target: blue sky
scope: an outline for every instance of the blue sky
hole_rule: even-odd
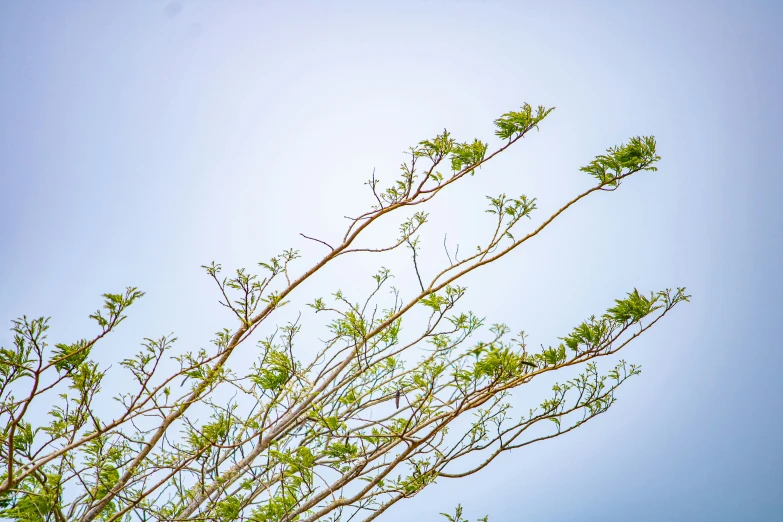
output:
[[[659,172],[639,174],[617,191],[586,201],[513,256],[466,281],[471,307],[490,320],[528,331],[532,344],[553,342],[585,317],[602,311],[626,291],[685,286],[694,297],[626,351],[623,357],[644,367],[641,377],[628,383],[610,412],[574,433],[509,455],[478,476],[439,484],[388,512],[388,520],[433,520],[460,501],[472,520],[487,513],[492,521],[780,521],[783,468],[780,356],[783,173],[777,157],[783,137],[781,4],[773,2],[503,2],[498,1],[346,2],[149,2],[3,2],[0,11],[0,318],[52,316],[52,341],[74,340],[93,332],[88,316],[100,303],[99,294],[134,284],[148,293],[106,348],[107,361],[135,351],[141,339],[175,332],[184,346],[205,346],[215,330],[230,324],[200,266],[214,259],[228,267],[252,266],[290,246],[302,250],[304,266],[323,252],[298,236],[336,237],[348,216],[372,204],[364,182],[375,167],[381,180],[394,177],[404,149],[446,127],[461,139],[492,139],[492,119],[527,102],[557,107],[537,134],[453,191],[433,216],[432,234],[469,242],[486,226],[483,195],[504,192],[538,197],[540,220],[591,183],[578,169],[606,148],[639,134],[655,134],[662,159]],[[335,287],[359,290],[377,266],[357,257],[332,268],[326,279],[302,289],[304,302]],[[544,397],[520,388],[514,405],[537,404]],[[398,284],[415,284],[403,268]]]

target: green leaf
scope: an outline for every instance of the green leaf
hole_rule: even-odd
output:
[[[535,115],[531,106],[526,102],[519,111],[513,111],[506,113],[494,122],[497,129],[495,134],[502,139],[511,139],[519,137],[523,135],[533,128],[537,128],[539,123],[545,119],[547,115],[553,111],[555,107],[549,108],[538,106]]]
[[[617,178],[632,172],[643,170],[656,171],[654,164],[661,159],[656,153],[656,141],[654,136],[637,137],[630,138],[629,143],[607,149],[607,154],[598,156],[588,165],[579,169],[594,177],[602,184],[613,187],[617,186]]]

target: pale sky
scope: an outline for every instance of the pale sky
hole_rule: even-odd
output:
[[[452,191],[434,210],[423,270],[442,262],[442,234],[469,246],[488,225],[484,195],[523,194],[539,199],[531,227],[592,183],[579,168],[605,149],[640,134],[655,134],[662,158],[659,172],[635,175],[615,193],[600,194],[574,209],[518,252],[465,281],[474,312],[528,333],[533,345],[552,343],[589,315],[601,313],[627,291],[686,286],[693,297],[622,353],[626,360],[643,365],[642,375],[625,384],[611,410],[573,433],[511,453],[476,476],[440,483],[391,509],[383,520],[437,520],[461,501],[471,521],[488,513],[490,521],[775,521],[783,510],[783,467],[780,356],[783,173],[776,155],[781,149],[783,9],[777,2],[511,2],[489,1],[356,2],[166,1],[108,2],[4,1],[0,5],[0,318],[9,322],[18,316],[52,316],[51,343],[92,336],[91,314],[100,304],[100,294],[136,285],[148,293],[103,348],[107,361],[136,352],[142,339],[175,332],[182,347],[206,346],[217,329],[232,325],[200,266],[214,260],[229,268],[252,267],[288,247],[302,250],[301,269],[316,260],[324,248],[300,238],[300,232],[328,240],[342,234],[346,219],[373,204],[365,183],[374,168],[382,181],[395,177],[404,149],[447,128],[462,140],[493,140],[492,119],[525,103],[558,107],[535,134]],[[326,277],[302,288],[294,307],[331,291],[363,288],[379,265],[370,257],[355,257],[330,269]],[[513,402],[523,410],[545,398],[546,387],[518,389]],[[416,287],[406,264],[395,285]],[[12,344],[7,329],[0,344]]]

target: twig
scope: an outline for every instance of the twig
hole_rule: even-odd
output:
[[[446,253],[450,263],[450,266],[453,266],[453,262],[450,256],[446,243],[447,238],[447,234],[444,234],[444,242],[443,240],[444,249]]]
[[[421,291],[424,292],[424,288],[420,274],[418,269],[416,256],[417,256],[415,241],[413,244],[410,240],[410,236],[406,240],[413,252],[413,261],[416,274],[421,287]]]
[[[376,191],[377,181],[375,177],[375,168],[373,168],[372,177],[370,182],[368,183],[371,187],[373,194],[378,202],[379,204],[379,208],[382,209],[384,208],[383,204]]]
[[[323,244],[328,247],[334,252],[334,248],[330,245],[324,241],[311,237],[308,236],[302,233],[300,233],[301,236],[307,239],[309,239]]]

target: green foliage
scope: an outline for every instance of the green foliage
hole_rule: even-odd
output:
[[[548,365],[555,365],[566,360],[565,348],[562,344],[556,348],[551,347],[543,351],[542,356],[544,362]]]
[[[661,296],[652,295],[648,298],[640,294],[636,288],[634,291],[628,294],[628,298],[620,300],[616,300],[616,306],[608,310],[606,317],[611,319],[618,323],[623,323],[630,322],[635,323],[661,307],[660,305],[656,306],[656,303]]]
[[[485,158],[488,147],[488,145],[477,139],[470,143],[466,143],[454,144],[450,157],[451,161],[451,169],[454,171],[460,171],[467,167],[474,167],[483,162]],[[473,174],[475,168],[469,168],[468,173]]]
[[[474,378],[479,379],[485,377],[497,382],[505,382],[513,378],[518,377],[527,371],[527,367],[535,367],[535,364],[526,360],[525,356],[515,352],[511,349],[507,347],[497,346],[493,344],[488,347],[482,347],[480,359],[475,363],[474,370]]]
[[[56,369],[61,372],[72,372],[82,364],[90,354],[90,346],[86,340],[81,340],[72,344],[60,343],[56,344],[52,359]]]
[[[674,293],[669,289],[656,293],[652,293],[647,297],[639,293],[637,289],[627,294],[627,298],[615,300],[616,305],[599,318],[592,316],[586,321],[575,327],[569,335],[562,338],[566,346],[573,351],[578,353],[593,350],[604,345],[619,328],[625,328],[640,321],[661,308],[670,308],[680,302],[689,300],[689,296],[685,295],[684,288],[679,288]]]
[[[457,301],[464,295],[466,288],[454,285],[447,285],[443,290],[443,294],[441,295],[434,292],[431,293],[419,300],[419,303],[431,309],[435,312],[439,312],[453,308]]]
[[[546,118],[555,108],[546,108],[539,105],[534,116],[532,106],[526,103],[521,108],[519,111],[510,111],[494,121],[497,130],[495,134],[502,139],[514,139],[522,136],[534,128],[538,129],[538,124]]]
[[[122,315],[123,311],[144,295],[144,293],[133,287],[127,287],[125,294],[114,294],[108,293],[102,295],[105,299],[103,309],[108,312],[108,316],[104,316],[100,309],[89,317],[94,319],[102,329],[105,332],[123,321],[127,317]]]
[[[468,522],[468,520],[463,518],[463,509],[460,503],[455,509],[455,513],[453,516],[446,513],[439,513],[443,516],[450,522]],[[488,515],[478,519],[477,522],[488,522]]]
[[[513,337],[506,324],[492,324],[466,307],[463,278],[513,251],[586,195],[612,189],[636,171],[655,170],[655,139],[634,137],[627,145],[611,148],[584,169],[601,183],[576,197],[534,231],[516,240],[514,235],[536,209],[535,197],[488,196],[492,224],[478,249],[466,255],[443,240],[444,256],[425,262],[418,257],[428,253],[430,201],[538,127],[553,109],[526,105],[495,120],[496,134],[503,142],[493,150],[483,141],[459,142],[446,131],[411,148],[397,179],[382,187],[374,174],[369,183],[374,206],[350,220],[342,239],[316,242],[330,251],[302,270],[299,251],[290,248],[258,265],[258,273],[240,267],[225,277],[220,263],[202,266],[219,290],[219,303],[231,316],[232,327],[222,327],[205,347],[180,349],[173,335],[144,340],[136,354],[119,345],[92,359],[108,334],[125,319],[124,312],[144,294],[131,286],[122,293],[103,295],[103,307],[90,316],[98,325],[96,336],[47,345],[48,318],[20,318],[12,323],[13,345],[0,348],[0,518],[26,521],[235,520],[290,522],[303,519],[336,521],[379,515],[399,500],[415,496],[432,484],[480,471],[501,454],[574,430],[614,405],[618,388],[641,369],[622,360],[603,375],[594,360],[617,353],[688,297],[682,288],[644,294],[635,289],[598,316],[591,316],[568,332],[557,345],[530,350],[523,331]],[[306,297],[307,284],[335,259],[364,254],[354,267],[367,267],[367,257],[396,255],[410,247],[416,280],[401,279],[399,289],[389,268],[378,268],[364,294],[352,295],[362,286],[351,281],[350,292],[335,290],[330,299]],[[551,396],[534,398],[528,414],[515,415],[509,398],[514,390],[548,372],[568,372],[579,372],[553,386]],[[390,223],[402,223],[383,243],[364,240],[391,213]],[[278,312],[284,304],[310,302],[304,313],[286,324]],[[315,316],[324,321],[299,341],[301,326]],[[450,522],[467,522],[459,505],[453,515],[443,514]],[[106,381],[122,390],[111,398],[103,388]],[[257,348],[246,341],[259,334]]]
[[[60,477],[55,474],[46,473],[40,481],[34,480],[27,480],[17,486],[17,491],[10,493],[5,493],[0,496],[0,517],[4,519],[13,520],[20,522],[48,522],[52,513],[56,511],[60,504]]]
[[[291,511],[298,501],[297,497],[288,491],[284,490],[279,492],[265,503],[260,505],[252,511],[252,515],[248,518],[248,522],[279,522]],[[296,521],[301,517],[297,515],[289,520]]]
[[[282,477],[289,479],[291,483],[298,487],[303,482],[307,484],[311,484],[313,479],[312,469],[315,462],[315,458],[309,447],[300,447],[293,451],[288,450],[286,451],[270,450],[270,456],[278,462],[283,468]]]
[[[618,185],[620,178],[631,173],[644,170],[649,171],[654,171],[658,170],[653,164],[659,161],[661,157],[656,154],[656,142],[654,136],[646,136],[642,137],[632,137],[628,144],[607,148],[607,154],[598,156],[589,164],[579,170],[589,174],[597,179],[600,184],[614,187]]]
[[[341,460],[347,460],[356,456],[359,449],[357,445],[338,442],[329,445],[325,451],[325,454],[331,457],[337,458]]]
[[[497,197],[486,196],[490,200],[491,208],[485,212],[501,216],[505,214],[516,221],[522,217],[530,217],[531,212],[536,209],[535,198],[529,198],[524,195],[517,199],[507,198],[506,194],[502,194]]]
[[[0,375],[6,385],[15,381],[31,377],[35,374],[36,363],[38,362],[36,355],[42,353],[46,346],[45,340],[45,333],[48,329],[48,318],[40,317],[31,321],[25,317],[12,321],[12,330],[14,334],[14,349],[0,348]]]
[[[430,459],[425,458],[421,459],[412,459],[408,462],[411,469],[411,474],[406,477],[398,479],[396,486],[404,497],[412,497],[430,484],[434,483],[437,478],[437,474],[432,465]]]
[[[214,510],[215,515],[218,521],[223,522],[229,522],[237,520],[239,518],[242,508],[242,502],[241,498],[231,496],[224,499],[217,503]]]
[[[276,390],[283,386],[291,377],[293,370],[293,363],[287,354],[275,349],[269,349],[266,354],[262,366],[255,368],[255,373],[251,376],[254,383],[266,390]]]
[[[438,163],[454,150],[455,141],[445,128],[443,133],[430,140],[424,140],[419,143],[419,148],[415,151],[415,155],[419,157],[427,157],[434,163]]]

